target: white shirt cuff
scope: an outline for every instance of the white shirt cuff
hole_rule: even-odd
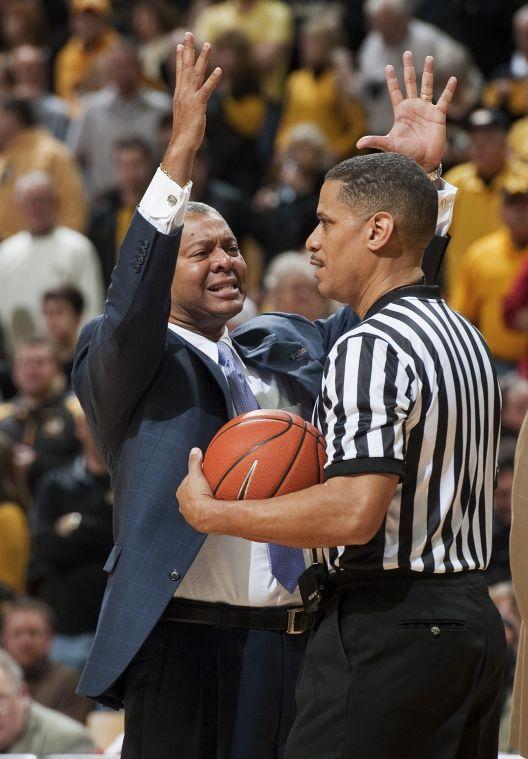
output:
[[[167,235],[174,232],[183,225],[184,218],[192,187],[191,180],[182,188],[158,167],[139,205],[138,209],[142,216],[160,232]]]
[[[444,180],[440,179],[441,186],[438,192],[438,211],[436,235],[443,236],[447,235],[451,223],[457,188]]]

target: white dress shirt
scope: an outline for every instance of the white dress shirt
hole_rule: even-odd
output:
[[[299,605],[301,600],[298,592],[291,594],[271,575],[266,544],[223,535],[209,535],[201,548],[175,594],[176,597],[202,601],[215,602],[254,607],[292,605]],[[279,378],[270,371],[247,368],[239,357],[240,363],[253,393],[262,408],[292,408],[287,393]],[[203,336],[169,322],[168,328],[196,347],[217,364],[219,363],[217,343]],[[221,339],[234,348],[226,330]]]

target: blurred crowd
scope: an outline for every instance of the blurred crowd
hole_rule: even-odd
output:
[[[0,750],[38,751],[30,741],[34,721],[66,738],[57,750],[89,750],[93,740],[82,726],[94,706],[73,691],[92,639],[105,586],[104,562],[112,546],[112,491],[109,477],[69,383],[73,354],[80,326],[101,311],[122,238],[163,153],[170,133],[175,51],[187,29],[214,44],[211,66],[222,66],[224,76],[208,107],[206,138],[194,164],[192,199],[211,204],[223,214],[238,237],[248,262],[250,297],[235,325],[264,309],[297,312],[312,320],[330,314],[337,306],[319,295],[303,243],[314,225],[318,193],[326,170],[335,162],[356,153],[356,142],[363,134],[386,134],[393,120],[385,86],[384,65],[392,63],[401,79],[401,53],[410,48],[419,71],[427,54],[435,55],[437,95],[452,74],[460,81],[448,119],[448,146],[443,163],[444,178],[458,189],[441,285],[450,304],[477,325],[486,339],[502,380],[503,428],[495,502],[492,562],[488,570],[491,593],[504,619],[510,654],[503,692],[506,725],[520,623],[512,586],[508,552],[515,442],[528,407],[528,6],[517,0],[351,0],[344,2],[265,0],[0,0],[0,603],[3,610],[0,657]]]

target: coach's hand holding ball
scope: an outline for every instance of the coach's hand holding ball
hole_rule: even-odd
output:
[[[240,415],[222,427],[208,446],[202,466],[202,452],[198,449],[192,449],[189,458],[189,473],[178,489],[177,494],[180,510],[190,525],[200,532],[209,532],[208,519],[214,510],[216,517],[223,506],[222,501],[262,499],[282,495],[304,489],[324,482],[325,447],[323,438],[317,429],[297,415],[286,411],[263,409]]]

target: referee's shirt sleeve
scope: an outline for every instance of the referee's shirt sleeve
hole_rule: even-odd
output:
[[[366,473],[393,473],[403,478],[406,445],[405,432],[405,422],[412,408],[416,380],[412,367],[400,360],[394,348],[383,338],[364,334],[350,336],[337,344],[329,355],[319,408],[323,413],[319,421],[326,440],[327,459],[326,478]]]

